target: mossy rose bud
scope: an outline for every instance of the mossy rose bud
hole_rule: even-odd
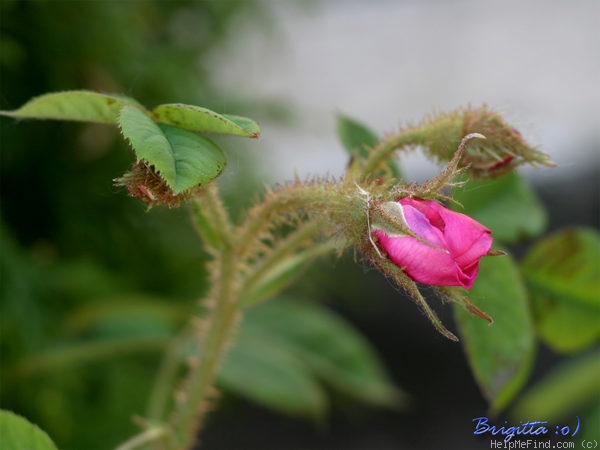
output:
[[[370,232],[376,239],[380,248],[386,253],[390,260],[415,281],[426,284],[440,286],[461,286],[467,289],[471,288],[476,278],[481,257],[489,254],[493,240],[489,229],[468,216],[453,211],[434,201],[406,197],[394,202],[385,202],[379,210],[386,215],[392,215],[396,217],[387,217],[380,223],[402,223],[411,233],[396,232],[387,226],[379,226],[376,220]]]
[[[430,117],[414,127],[409,127],[406,132],[413,135],[413,143],[421,145],[425,148],[425,152],[441,161],[449,161],[452,157],[462,138],[470,133],[477,133],[485,136],[485,140],[470,142],[465,151],[460,166],[466,168],[472,178],[492,178],[501,176],[509,172],[525,162],[535,165],[555,166],[549,156],[527,143],[518,130],[509,124],[502,115],[491,110],[485,106],[475,108],[462,108],[451,112]]]

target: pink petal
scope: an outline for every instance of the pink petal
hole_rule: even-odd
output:
[[[449,286],[464,285],[470,281],[468,277],[464,276],[450,254],[427,245],[410,236],[389,236],[382,230],[376,230],[372,233],[378,240],[381,246],[396,265],[402,268],[414,280],[425,284]]]
[[[422,242],[410,236],[390,236],[380,229],[373,232],[392,261],[400,267],[414,280],[425,284],[449,286],[458,285],[470,289],[477,276],[480,258],[489,253],[493,239],[490,234],[490,230],[468,216],[450,210],[437,202],[408,197],[399,200],[407,223],[411,230],[426,242]]]
[[[491,248],[492,242],[491,231],[478,222],[466,215],[446,209],[439,212],[445,223],[444,235],[449,249],[458,265],[464,269],[479,261],[481,257],[488,254]]]
[[[437,202],[429,200],[423,200],[415,198],[406,197],[399,200],[399,203],[404,206],[411,206],[424,214],[433,226],[443,231],[444,227],[444,221],[440,214],[440,211],[445,210],[445,207]]]
[[[436,227],[432,225],[428,217],[412,205],[403,205],[402,208],[406,222],[411,230],[426,241],[434,246],[445,250],[448,248],[442,231]]]

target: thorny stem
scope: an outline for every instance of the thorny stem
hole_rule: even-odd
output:
[[[204,241],[209,250],[219,251],[231,246],[234,236],[233,228],[231,221],[220,197],[218,187],[216,183],[210,183],[204,190],[201,195],[194,197],[191,204],[192,219],[197,231]]]
[[[188,376],[176,398],[177,404],[170,421],[174,436],[176,448],[190,448],[194,445],[197,433],[201,426],[203,417],[210,407],[209,400],[214,394],[213,386],[215,377],[236,324],[240,315],[236,302],[237,298],[236,285],[234,278],[236,271],[235,255],[231,251],[227,251],[214,261],[215,271],[219,276],[214,277],[214,287],[209,299],[212,305],[208,305],[211,309],[199,325],[198,336],[200,344],[198,359],[190,363]]]
[[[278,242],[268,256],[264,257],[259,263],[252,265],[252,271],[245,280],[241,290],[244,294],[241,299],[240,306],[245,307],[252,305],[257,301],[252,297],[257,286],[264,277],[271,271],[276,270],[281,261],[294,255],[301,258],[301,264],[309,261],[314,258],[331,251],[332,247],[330,243],[313,246],[309,251],[303,250],[313,241],[315,236],[319,234],[323,226],[322,221],[316,219],[304,223],[298,226],[296,230]]]
[[[238,231],[236,251],[240,258],[245,258],[252,252],[252,248],[257,241],[268,235],[268,231],[276,225],[280,225],[300,214],[315,215],[318,211],[320,219],[325,219],[327,215],[346,212],[351,210],[352,198],[339,195],[340,186],[344,186],[343,182],[330,182],[300,183],[298,182],[275,191],[268,192],[263,202],[250,209],[244,224],[240,225]]]
[[[172,448],[189,448],[194,445],[196,436],[210,407],[210,398],[215,395],[214,382],[217,372],[241,315],[240,292],[244,263],[253,253],[253,248],[271,226],[274,216],[292,215],[303,205],[326,202],[330,197],[325,186],[314,185],[309,188],[271,193],[271,199],[252,210],[245,223],[236,229],[231,224],[220,200],[216,186],[208,187],[203,195],[193,201],[193,219],[199,233],[204,239],[214,257],[210,268],[212,289],[204,304],[210,309],[198,324],[195,331],[198,351],[197,359],[189,364],[187,379],[176,396],[175,410],[170,419],[173,440],[170,444]],[[257,262],[257,266],[266,270],[275,266],[321,231],[322,222],[316,218],[315,223],[309,222],[280,242],[266,258]],[[177,367],[176,362],[181,356],[181,346],[187,338],[188,332],[184,332],[172,348],[172,355],[167,357],[160,383],[169,383]],[[159,392],[149,410],[154,418],[160,415],[161,405],[166,402]],[[315,252],[305,252],[302,256],[308,260],[325,253],[323,246],[317,246]],[[251,285],[258,277],[244,280]]]
[[[373,173],[380,167],[386,164],[395,151],[406,146],[415,146],[422,143],[422,137],[418,130],[407,130],[407,131],[394,135],[390,136],[386,139],[380,142],[369,154],[367,158],[362,164],[359,171],[364,175],[368,175]]]

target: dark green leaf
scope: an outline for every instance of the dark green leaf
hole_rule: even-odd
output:
[[[316,245],[290,255],[285,258],[278,259],[275,263],[269,262],[257,268],[253,276],[249,279],[245,289],[245,292],[240,304],[244,308],[254,306],[268,299],[281,292],[288,286],[295,281],[307,266],[317,258],[326,254],[331,253],[333,249],[331,245],[327,244]]]
[[[584,442],[598,442],[598,424],[600,424],[600,395],[596,395],[596,405],[590,409],[584,417],[582,417],[582,432],[578,439]]]
[[[62,323],[61,328],[65,334],[74,335],[117,337],[131,337],[145,335],[171,335],[175,329],[185,321],[185,310],[176,302],[169,298],[161,297],[155,297],[143,294],[124,293],[117,295],[113,294],[108,297],[103,297],[92,303],[84,303],[79,307],[71,310]]]
[[[521,396],[518,402],[512,409],[511,415],[521,420],[529,418],[542,417],[551,422],[560,420],[566,417],[571,417],[580,411],[600,400],[600,351],[596,351],[583,357],[566,361],[554,369],[546,376]]]
[[[222,115],[205,108],[197,106],[177,103],[178,104],[166,104],[157,106],[152,113],[153,118],[158,122],[165,123],[196,132],[203,132],[236,135],[255,138],[259,136],[260,132],[260,128],[257,123],[248,118],[231,115]]]
[[[366,126],[355,120],[342,114],[337,114],[337,133],[344,147],[351,156],[357,156],[366,157],[368,152],[367,149],[376,145],[379,141],[378,136]]]
[[[469,299],[493,318],[494,322],[491,326],[485,321],[471,315],[459,306],[455,306],[455,317],[471,369],[483,393],[490,403],[493,411],[500,411],[505,407],[522,387],[531,369],[535,347],[534,330],[527,303],[526,291],[515,262],[508,256],[488,257],[481,260],[478,278],[469,293]]]
[[[88,91],[66,91],[42,95],[31,100],[15,111],[0,111],[0,114],[18,118],[51,119],[75,121],[85,121],[112,124],[116,124],[121,108],[126,105],[133,105],[142,108],[136,100],[127,97],[116,95],[109,95]]]
[[[20,416],[8,411],[0,410],[0,430],[1,448],[8,450],[57,450],[55,445],[47,434],[38,427]]]
[[[399,406],[403,399],[403,395],[390,381],[384,371],[372,347],[349,324],[328,310],[315,304],[292,300],[276,299],[249,312],[245,327],[273,336],[269,339],[285,344],[290,354],[294,354],[301,360],[319,377],[329,385],[348,396],[366,403],[382,406]]]
[[[521,178],[516,172],[511,173],[495,179],[469,181],[464,187],[454,190],[454,199],[461,203],[465,208],[455,207],[457,211],[469,215],[492,230],[495,239],[511,243],[538,235],[544,230],[547,222],[547,216],[544,208],[533,191]]]
[[[368,149],[377,145],[380,140],[376,133],[363,124],[354,119],[339,113],[337,116],[337,134],[345,149],[351,157],[365,158],[368,154]],[[392,174],[395,178],[401,178],[400,170],[395,162],[391,161],[389,163]]]
[[[533,314],[537,331],[546,344],[558,351],[567,352],[577,351],[596,343],[600,335],[600,234],[594,229],[569,229],[554,234],[537,243],[522,261],[521,267],[531,294]]]
[[[153,166],[171,188],[175,194],[185,191],[199,185],[208,183],[218,177],[224,168],[226,163],[225,157],[221,149],[211,141],[193,132],[165,124],[157,124],[138,108],[126,105],[122,110],[119,119],[119,125],[124,136],[129,140],[139,160],[143,160],[149,165]]]
[[[68,368],[110,359],[122,355],[128,355],[142,353],[158,353],[167,345],[170,336],[148,334],[119,338],[104,338],[81,342],[66,343],[62,346],[58,345],[52,349],[23,358],[20,362],[8,375],[18,377],[31,376],[43,372],[49,372],[53,370]]]
[[[325,395],[311,371],[293,354],[280,345],[276,337],[267,338],[246,331],[242,333],[237,343],[227,355],[218,373],[218,384],[228,390],[248,398],[267,407],[292,415],[318,418],[324,415],[328,407]]]

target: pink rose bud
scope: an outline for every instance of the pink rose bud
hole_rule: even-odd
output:
[[[406,224],[411,231],[422,239],[405,234],[394,234],[377,227],[373,228],[372,235],[377,238],[379,245],[396,265],[402,268],[407,275],[415,281],[426,284],[442,286],[462,286],[467,289],[471,288],[477,276],[480,258],[490,252],[492,242],[491,231],[470,217],[453,211],[434,201],[423,200],[414,198],[402,198],[397,202],[401,208],[401,216],[396,219]],[[399,210],[391,201],[394,208],[382,208],[387,211]]]

